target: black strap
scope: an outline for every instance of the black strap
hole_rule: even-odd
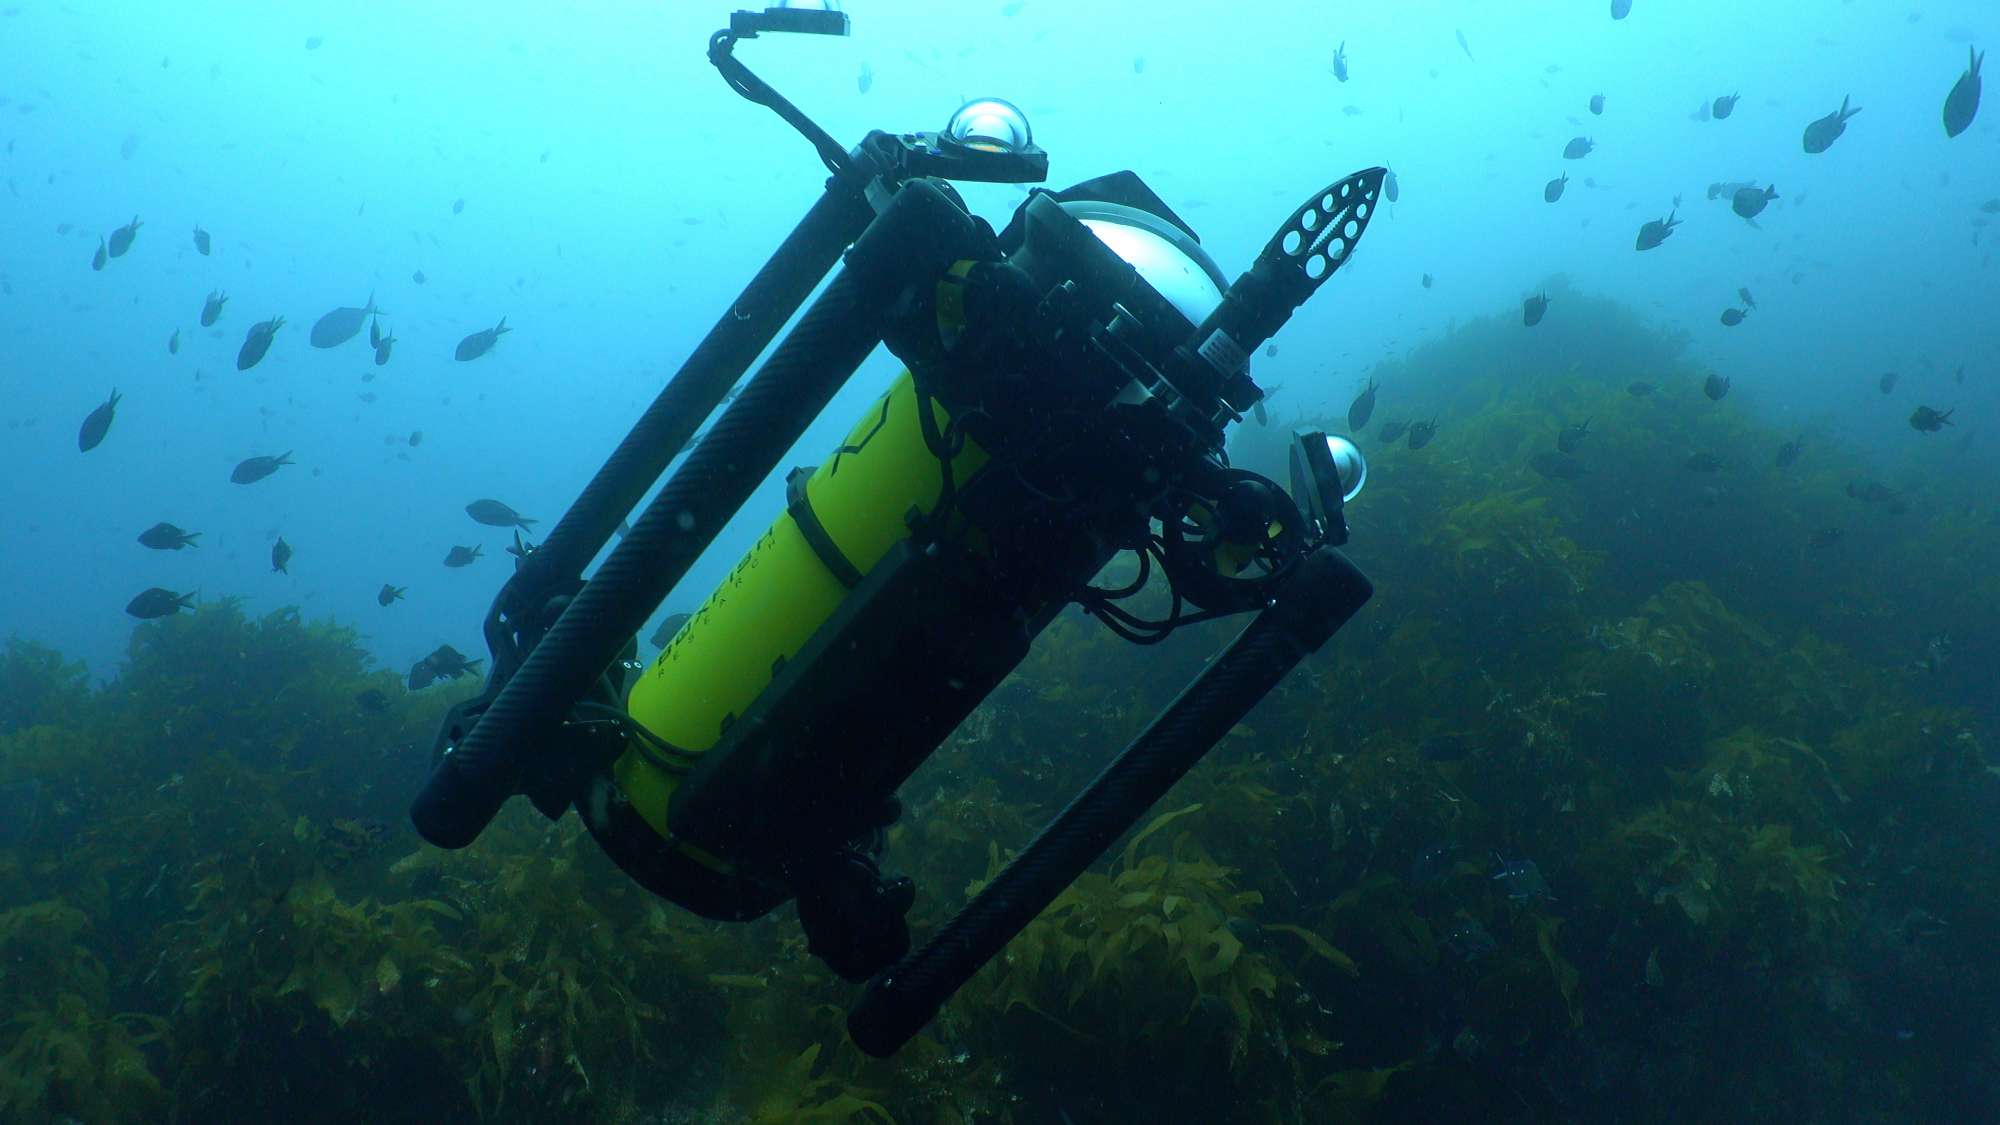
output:
[[[809,546],[827,569],[847,588],[852,589],[861,582],[863,575],[840,551],[811,507],[806,485],[813,471],[810,466],[791,469],[786,481],[788,510]]]

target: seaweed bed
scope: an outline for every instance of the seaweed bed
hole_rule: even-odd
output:
[[[1611,305],[1571,296],[1572,314],[1527,345],[1509,322],[1479,321],[1380,369],[1386,416],[1440,416],[1435,444],[1375,451],[1350,550],[1379,585],[1377,601],[1278,690],[1101,865],[1076,883],[895,1060],[869,1060],[843,1039],[845,987],[807,955],[788,908],[749,926],[714,926],[649,897],[611,868],[571,817],[551,825],[517,801],[477,846],[456,854],[423,848],[402,819],[441,711],[470,686],[409,695],[344,626],[284,612],[254,621],[229,601],[135,628],[126,664],[103,686],[58,653],[16,639],[0,658],[0,783],[38,783],[41,813],[0,851],[0,1118],[10,1121],[843,1121],[954,1122],[1514,1120],[1990,1120],[2000,1116],[2000,1031],[1996,1031],[2000,772],[1988,764],[2000,630],[2000,526],[1948,447],[1903,436],[1881,474],[1909,498],[1893,516],[1846,495],[1851,461],[1826,437],[1788,471],[1770,461],[1783,434],[1753,419],[1741,396],[1710,403],[1682,346]],[[1165,701],[1233,627],[1217,622],[1140,651],[1068,615],[908,785],[889,861],[918,878],[920,938]],[[1562,424],[1590,417],[1583,476],[1548,480],[1529,466]],[[1276,470],[1283,429],[1241,435],[1238,462]],[[1948,629],[1958,647],[1949,664],[1911,668],[1923,636]],[[1683,466],[1694,449],[1722,456],[1724,472],[1698,477]],[[1814,531],[1845,526],[1840,545],[1814,549]]]

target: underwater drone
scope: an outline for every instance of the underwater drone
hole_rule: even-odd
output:
[[[491,669],[481,694],[451,709],[437,737],[435,769],[410,811],[420,835],[441,848],[468,846],[516,794],[553,820],[573,807],[608,856],[645,888],[711,920],[748,921],[794,899],[811,951],[863,990],[847,1021],[855,1043],[876,1056],[893,1053],[1304,658],[1327,641],[1372,596],[1370,581],[1337,550],[1366,465],[1352,441],[1314,429],[1293,433],[1289,488],[1227,463],[1224,433],[1263,397],[1246,361],[1349,257],[1376,209],[1386,170],[1370,167],[1317,191],[1284,222],[1249,270],[1230,284],[1188,226],[1129,170],[1056,191],[1034,188],[1000,232],[969,212],[951,182],[1043,183],[1048,164],[1019,109],[997,98],[965,103],[939,132],[871,133],[846,150],[734,56],[737,43],[770,32],[847,35],[848,17],[835,6],[735,12],[707,55],[736,92],[775,111],[813,144],[830,173],[821,196],[727,309],[540,545],[523,551],[483,622]],[[880,867],[886,829],[901,813],[895,790],[1023,659],[1035,637],[1072,602],[1130,641],[1149,644],[1190,622],[1253,613],[1240,633],[950,921],[913,953],[907,918],[916,888]],[[790,472],[785,508],[648,667],[637,664],[635,633],[878,344],[905,366],[819,467]],[[812,301],[588,580],[583,571],[809,297]],[[1148,620],[1124,605],[1158,573],[1172,596],[1166,616]],[[1091,584],[1123,552],[1137,558],[1136,578],[1110,589]]]

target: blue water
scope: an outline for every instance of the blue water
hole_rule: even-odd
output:
[[[243,598],[254,613],[290,604],[360,627],[378,658],[400,668],[443,641],[476,653],[476,623],[507,568],[506,533],[467,520],[468,500],[497,497],[549,528],[603,456],[816,194],[824,175],[809,147],[771,114],[731,94],[702,56],[728,5],[172,5],[14,3],[0,16],[0,340],[7,529],[0,627],[114,670],[132,625],[121,607],[146,586]],[[2000,14],[1988,3],[1670,3],[1641,0],[1617,23],[1601,1],[1312,7],[1292,4],[1068,4],[852,3],[852,39],[759,39],[739,53],[846,144],[870,129],[938,128],[963,96],[1004,95],[1025,108],[1059,184],[1133,168],[1195,226],[1228,272],[1241,270],[1292,206],[1322,184],[1375,162],[1394,168],[1402,191],[1335,285],[1288,326],[1259,373],[1297,408],[1344,404],[1371,366],[1476,316],[1518,316],[1520,298],[1547,289],[1554,329],[1571,292],[1610,296],[1689,336],[1698,359],[1730,375],[1749,410],[1885,450],[1913,438],[1902,420],[1917,402],[1951,408],[1974,453],[1952,470],[1989,472],[2000,363],[1984,200],[2000,196],[1999,109],[1947,141],[1938,111],[1973,42],[2000,41]],[[400,343],[388,367],[374,367],[363,339],[328,351],[306,345],[315,318],[373,294]],[[780,503],[770,483],[660,614],[694,603]],[[893,369],[878,355],[787,461],[815,462]],[[1776,184],[1780,194],[1754,230],[1704,190],[1728,179]],[[1803,154],[1800,130],[1849,96],[1864,109],[1827,154]],[[262,365],[239,374],[232,361],[248,324],[274,314],[288,321]],[[106,443],[80,456],[74,428],[114,387],[125,396]],[[200,549],[153,553],[133,539],[158,519],[202,532]],[[91,272],[97,239],[136,214],[145,222],[131,253]],[[289,450],[297,464],[258,485],[228,483],[237,460]],[[488,358],[454,363],[455,341],[504,317],[512,330]],[[1638,224],[1668,214],[1678,193],[1683,226],[1657,251],[1633,251]],[[998,225],[1020,197],[1014,189],[968,186],[967,198]],[[1738,91],[1743,99],[1729,121],[1691,121],[1700,103]],[[1740,328],[1716,322],[1742,285],[1760,304]],[[486,558],[465,571],[440,566],[452,544],[483,544]],[[210,288],[231,296],[215,330],[195,323]],[[296,550],[287,576],[270,572],[268,547],[279,534]],[[409,588],[408,600],[383,610],[373,598],[384,581]],[[1573,179],[1559,204],[1543,203],[1542,183],[1564,171]],[[1560,158],[1573,135],[1597,141],[1585,160]],[[1351,81],[1332,76],[1334,45],[1346,41]],[[1887,405],[1874,380],[1892,368],[1903,380]],[[195,224],[214,233],[213,257],[194,252]]]

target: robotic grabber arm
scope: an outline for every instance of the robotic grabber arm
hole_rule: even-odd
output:
[[[1287,220],[1250,269],[1230,285],[1192,233],[1134,174],[1118,173],[1060,192],[1034,191],[1000,233],[967,212],[949,180],[1041,181],[1047,164],[1017,109],[992,98],[966,104],[941,133],[872,134],[845,155],[728,52],[754,19],[712,39],[711,54],[733,87],[800,125],[832,171],[824,195],[710,332],[538,550],[526,551],[485,622],[493,666],[483,693],[452,711],[438,737],[437,767],[411,811],[420,833],[442,847],[469,845],[511,795],[525,794],[551,818],[573,806],[605,851],[641,885],[712,919],[751,919],[795,898],[813,951],[849,980],[872,980],[849,1022],[856,1043],[881,1055],[897,1049],[975,971],[1123,832],[1294,666],[1361,607],[1372,588],[1335,548],[1347,538],[1342,508],[1366,473],[1353,443],[1315,430],[1294,434],[1290,489],[1226,463],[1223,432],[1261,397],[1246,360],[1346,260],[1374,213],[1385,171],[1369,168],[1317,192]],[[897,787],[1022,659],[1036,634],[1072,601],[1142,644],[1191,621],[1258,610],[1239,637],[949,925],[913,956],[905,918],[915,889],[877,866]],[[646,670],[626,683],[634,633],[878,342],[908,365],[821,465],[789,476],[787,507]],[[582,569],[834,264],[842,266],[587,582]],[[1149,621],[1121,606],[1158,571],[1173,596],[1166,617]],[[1138,555],[1139,577],[1119,590],[1090,583],[1122,551]]]

